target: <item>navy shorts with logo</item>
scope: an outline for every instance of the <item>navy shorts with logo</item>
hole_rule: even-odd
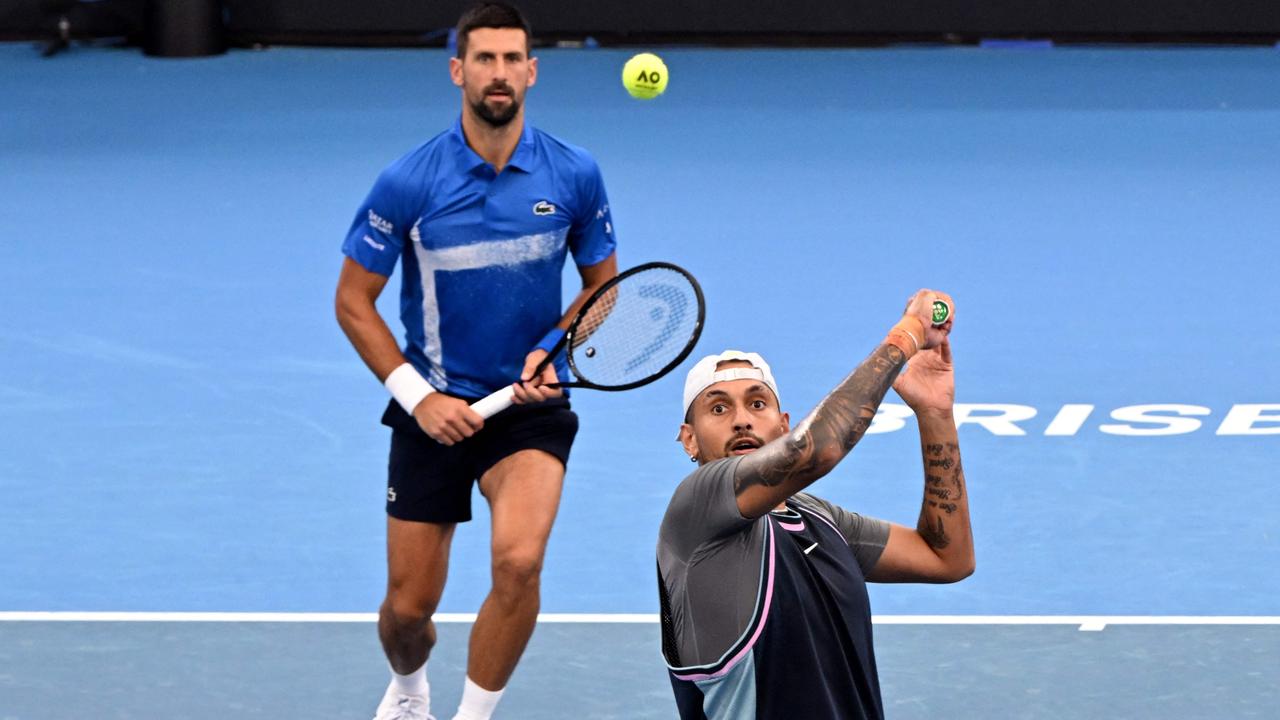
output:
[[[578,427],[578,418],[570,408],[568,399],[561,397],[530,406],[515,405],[488,419],[480,432],[452,446],[446,446],[431,439],[396,401],[390,401],[381,422],[392,429],[386,510],[388,515],[402,520],[439,523],[467,522],[471,519],[471,486],[486,472],[501,460],[521,450],[534,449],[545,451],[566,464]]]

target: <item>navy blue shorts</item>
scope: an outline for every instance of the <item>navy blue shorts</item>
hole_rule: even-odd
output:
[[[438,523],[464,523],[472,518],[471,507],[472,485],[499,461],[521,450],[534,449],[545,451],[566,464],[578,426],[578,418],[570,408],[568,399],[561,397],[530,406],[515,405],[488,419],[480,432],[452,446],[445,446],[433,440],[421,430],[415,419],[392,399],[381,421],[392,429],[389,463],[386,514],[401,520]]]

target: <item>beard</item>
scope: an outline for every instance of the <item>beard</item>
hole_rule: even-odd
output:
[[[519,100],[509,87],[486,89],[485,93],[476,101],[470,104],[477,117],[492,127],[499,128],[504,127],[510,123],[520,111],[521,105]],[[494,109],[487,104],[486,99],[488,92],[493,89],[501,89],[509,92],[510,102],[498,109]]]

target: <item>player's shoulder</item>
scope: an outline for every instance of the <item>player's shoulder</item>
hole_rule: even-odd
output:
[[[401,186],[421,185],[423,180],[436,173],[442,161],[451,154],[451,132],[446,130],[403,153],[387,165],[381,174],[382,181]]]
[[[732,477],[743,456],[730,456],[707,463],[696,468],[685,477],[677,488],[701,482],[715,482]]]
[[[805,492],[798,492],[791,497],[791,502],[804,509],[822,516],[828,520],[834,522],[839,511],[849,512],[829,501]]]
[[[741,456],[718,460],[701,466],[691,472],[675,487],[668,505],[668,518],[674,517],[684,509],[704,506],[711,501],[718,487],[727,484],[732,485],[734,474]]]
[[[564,166],[579,172],[598,172],[598,165],[593,155],[583,147],[567,141],[557,136],[536,127],[530,126],[531,132],[535,143],[543,153],[547,161],[555,165]]]

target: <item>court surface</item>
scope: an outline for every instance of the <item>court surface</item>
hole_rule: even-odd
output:
[[[709,317],[698,355],[732,347],[764,353],[779,379],[784,408],[801,417],[874,347],[916,287],[938,287],[954,294],[960,435],[971,496],[979,571],[959,586],[873,586],[879,668],[890,718],[1271,718],[1280,698],[1280,485],[1280,341],[1275,332],[1280,125],[1280,51],[1272,48],[908,48],[876,50],[663,50],[673,78],[666,96],[646,104],[629,99],[617,81],[625,50],[545,50],[528,106],[531,123],[592,150],[605,172],[624,267],[659,258],[683,264],[703,281]],[[370,617],[382,597],[385,430],[376,422],[387,397],[342,337],[331,312],[342,235],[380,168],[451,123],[459,107],[443,51],[274,49],[200,60],[150,60],[133,51],[82,48],[46,61],[26,44],[0,44],[0,660],[0,719],[369,717],[386,680]],[[675,714],[658,649],[652,551],[666,499],[690,467],[675,442],[682,372],[629,394],[575,393],[582,425],[543,579],[542,623],[496,717],[670,718]],[[859,512],[913,525],[922,487],[915,431],[892,394],[875,431],[814,491]],[[487,528],[484,511],[457,535],[442,613],[474,613],[488,587]],[[431,667],[435,714],[450,717],[462,685],[467,617],[445,624]],[[380,307],[395,319],[397,276]]]

